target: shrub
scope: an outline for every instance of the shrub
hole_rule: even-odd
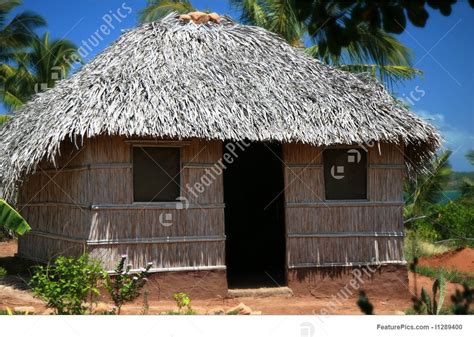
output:
[[[470,289],[468,285],[464,283],[462,292],[457,288],[455,294],[451,296],[451,298],[453,305],[451,309],[454,314],[459,315],[463,315],[472,314],[470,307],[473,301],[473,289]]]
[[[178,306],[178,310],[179,311],[175,312],[172,311],[167,314],[179,314],[192,315],[196,314],[196,312],[190,305],[191,301],[190,297],[185,293],[181,292],[173,294],[173,298],[176,302],[177,308]],[[182,310],[185,309],[184,311]]]
[[[0,278],[1,278],[7,275],[7,272],[5,268],[1,267],[0,268]]]
[[[78,258],[66,257],[62,256],[57,258],[53,265],[41,266],[37,267],[30,283],[35,296],[45,301],[48,307],[54,309],[54,313],[62,315],[69,314],[84,314],[87,310],[86,304],[88,301],[90,312],[99,295],[98,285],[101,278],[104,272],[99,263],[90,259],[86,254]]]
[[[432,300],[427,291],[423,287],[421,292],[421,296],[419,297],[414,296],[412,300],[413,300],[413,308],[417,314],[421,314],[425,313],[429,315],[439,315],[441,311],[445,296],[445,280],[443,275],[435,280],[432,287],[433,298]],[[439,295],[437,300],[436,297],[439,290]]]
[[[456,202],[448,202],[450,203],[440,205],[438,204],[431,206],[429,210],[429,216],[423,219],[417,220],[414,225],[415,229],[420,236],[428,240],[442,240],[451,239],[470,238],[474,237],[474,207]]]
[[[115,275],[110,276],[105,273],[105,286],[116,307],[116,313],[120,315],[121,308],[125,302],[132,301],[140,296],[140,291],[145,285],[149,271],[153,263],[148,263],[146,267],[142,269],[138,274],[131,273],[131,265],[124,266],[127,256],[123,255],[115,270]]]
[[[419,233],[412,230],[406,231],[405,244],[405,256],[408,261],[412,261],[416,257],[431,256],[444,253],[449,251],[457,247],[452,247],[451,245],[438,243],[437,244],[430,242],[423,238]]]

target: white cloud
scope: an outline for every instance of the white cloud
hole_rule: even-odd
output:
[[[419,116],[435,126],[438,129],[442,136],[444,141],[442,147],[450,149],[454,152],[451,157],[451,162],[454,170],[463,171],[472,171],[473,168],[464,157],[466,152],[471,149],[474,149],[474,136],[471,132],[455,127],[447,122],[445,116],[439,113],[434,113],[424,110],[415,110],[414,112]]]

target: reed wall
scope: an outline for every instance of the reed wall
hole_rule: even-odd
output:
[[[222,142],[197,140],[181,141],[142,139],[126,139],[122,137],[96,137],[76,146],[70,142],[64,142],[61,147],[61,154],[54,164],[44,161],[24,183],[20,192],[19,207],[34,230],[20,239],[19,252],[21,256],[45,261],[56,255],[66,254],[70,255],[79,254],[85,249],[94,257],[102,260],[106,268],[112,269],[122,254],[128,254],[134,268],[142,267],[151,261],[157,269],[187,270],[192,269],[222,269],[225,263],[225,243],[223,189],[222,175],[213,175],[209,186],[201,193],[190,193],[186,186],[194,186],[216,163],[222,156]],[[162,144],[179,147],[181,151],[181,193],[190,203],[183,202],[184,209],[179,209],[178,203],[133,203],[133,179],[132,146],[156,146]]]
[[[378,262],[385,263],[399,263],[404,261],[403,250],[403,229],[402,206],[403,202],[402,189],[404,169],[403,149],[391,144],[380,144],[364,147],[368,154],[368,171],[367,200],[347,201],[325,201],[323,162],[323,149],[301,144],[283,144],[283,152],[285,164],[285,179],[287,264],[290,269],[294,268],[336,266],[346,266]]]
[[[84,251],[103,261],[106,268],[112,269],[122,254],[128,254],[134,268],[139,268],[152,261],[158,270],[204,270],[225,268],[225,225],[222,175],[209,174],[222,157],[223,145],[220,141],[191,140],[179,141],[143,139],[127,139],[123,137],[95,137],[77,145],[65,141],[61,147],[61,155],[54,164],[43,162],[25,182],[20,192],[19,207],[34,230],[20,239],[19,252],[21,256],[46,261],[52,257],[63,254],[79,254]],[[403,149],[391,144],[381,144],[368,148],[368,199],[361,201],[325,201],[322,148],[299,144],[283,144],[284,163],[287,266],[291,268],[338,266],[377,262],[395,263],[403,262],[402,180],[404,169]],[[178,203],[133,203],[133,172],[132,153],[133,146],[160,146],[178,146],[181,150],[181,195],[189,201],[180,210]],[[203,183],[203,176],[212,182],[201,193],[189,189],[197,183]]]

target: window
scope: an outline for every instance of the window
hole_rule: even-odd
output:
[[[176,201],[180,194],[180,148],[150,147],[145,147],[137,146],[133,148],[133,176],[134,202],[153,202]]]
[[[326,200],[344,200],[367,199],[367,156],[366,152],[360,149],[353,148],[351,149],[333,149],[325,150],[323,154],[324,166],[324,174],[325,192]]]

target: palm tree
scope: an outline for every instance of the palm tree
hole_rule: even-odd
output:
[[[195,10],[190,1],[186,0],[147,0],[148,4],[140,13],[140,22],[149,22],[154,21],[163,17],[172,12],[183,13],[187,13]]]
[[[34,13],[26,11],[15,16],[11,21],[7,21],[7,16],[11,11],[23,2],[20,0],[0,0],[0,62],[7,62],[11,60],[13,54],[19,49],[30,46],[30,44],[35,37],[34,30],[35,29],[46,25],[46,21],[40,16]]]
[[[297,17],[291,1],[285,0],[231,0],[231,4],[237,9],[241,10],[241,15],[240,19],[242,23],[259,26],[277,34],[284,39],[290,44],[296,47],[301,47],[304,45],[302,40],[306,30],[304,23],[300,22]]]
[[[0,115],[0,128],[1,126],[1,125],[8,121],[9,117],[10,116],[4,115]]]
[[[72,69],[78,58],[78,47],[69,40],[63,39],[50,40],[49,33],[45,33],[41,38],[37,37],[32,41],[31,48],[24,52],[15,53],[13,57],[16,63],[14,66],[3,64],[0,68],[0,83],[3,83],[0,89],[4,104],[12,109],[19,107],[31,98],[34,94],[48,89],[54,87],[56,81],[67,77]]]
[[[317,44],[307,50],[313,56],[344,70],[359,73],[368,73],[374,78],[378,78],[390,87],[397,82],[413,78],[417,75],[421,75],[421,71],[413,68],[411,64],[413,55],[410,49],[404,45],[391,34],[387,33],[381,29],[370,28],[366,23],[361,23],[356,28],[360,40],[350,42],[347,47],[343,48],[340,55],[331,54],[327,48],[322,51]]]
[[[353,41],[343,48],[342,53],[333,53],[331,48],[327,48],[324,41],[329,37],[316,35],[310,39],[307,33],[307,25],[299,20],[294,9],[294,2],[290,0],[230,0],[232,5],[241,12],[240,21],[245,24],[257,25],[277,34],[295,47],[301,48],[305,46],[305,40],[314,44],[305,50],[312,56],[332,65],[348,71],[360,73],[367,73],[373,77],[378,78],[389,87],[402,80],[411,79],[422,72],[411,67],[412,52],[393,36],[380,29],[373,29],[366,23],[362,23],[354,27],[354,34],[359,35],[358,41]],[[146,22],[158,19],[172,12],[184,13],[195,10],[188,0],[149,0],[149,4],[141,13],[141,21]],[[325,35],[323,30],[320,35]]]
[[[432,205],[440,201],[443,192],[449,182],[452,173],[452,169],[449,161],[452,151],[448,150],[445,150],[435,157],[430,164],[426,173],[421,174],[411,181],[407,181],[405,186],[406,200],[404,213],[406,218],[414,218],[425,215],[427,208]]]
[[[309,39],[307,32],[307,26],[299,20],[293,6],[293,1],[289,0],[231,0],[232,4],[242,10],[241,21],[245,23],[261,26],[279,35],[296,48],[304,46],[304,40],[311,40],[313,45],[305,49],[310,55],[332,65],[347,71],[359,73],[367,73],[373,77],[378,78],[389,87],[399,81],[413,78],[421,72],[411,66],[412,52],[392,35],[379,28],[375,29],[363,22],[353,27],[354,33],[360,37],[356,40],[352,41],[339,52],[335,52],[328,48],[325,42],[328,38],[323,30]]]

